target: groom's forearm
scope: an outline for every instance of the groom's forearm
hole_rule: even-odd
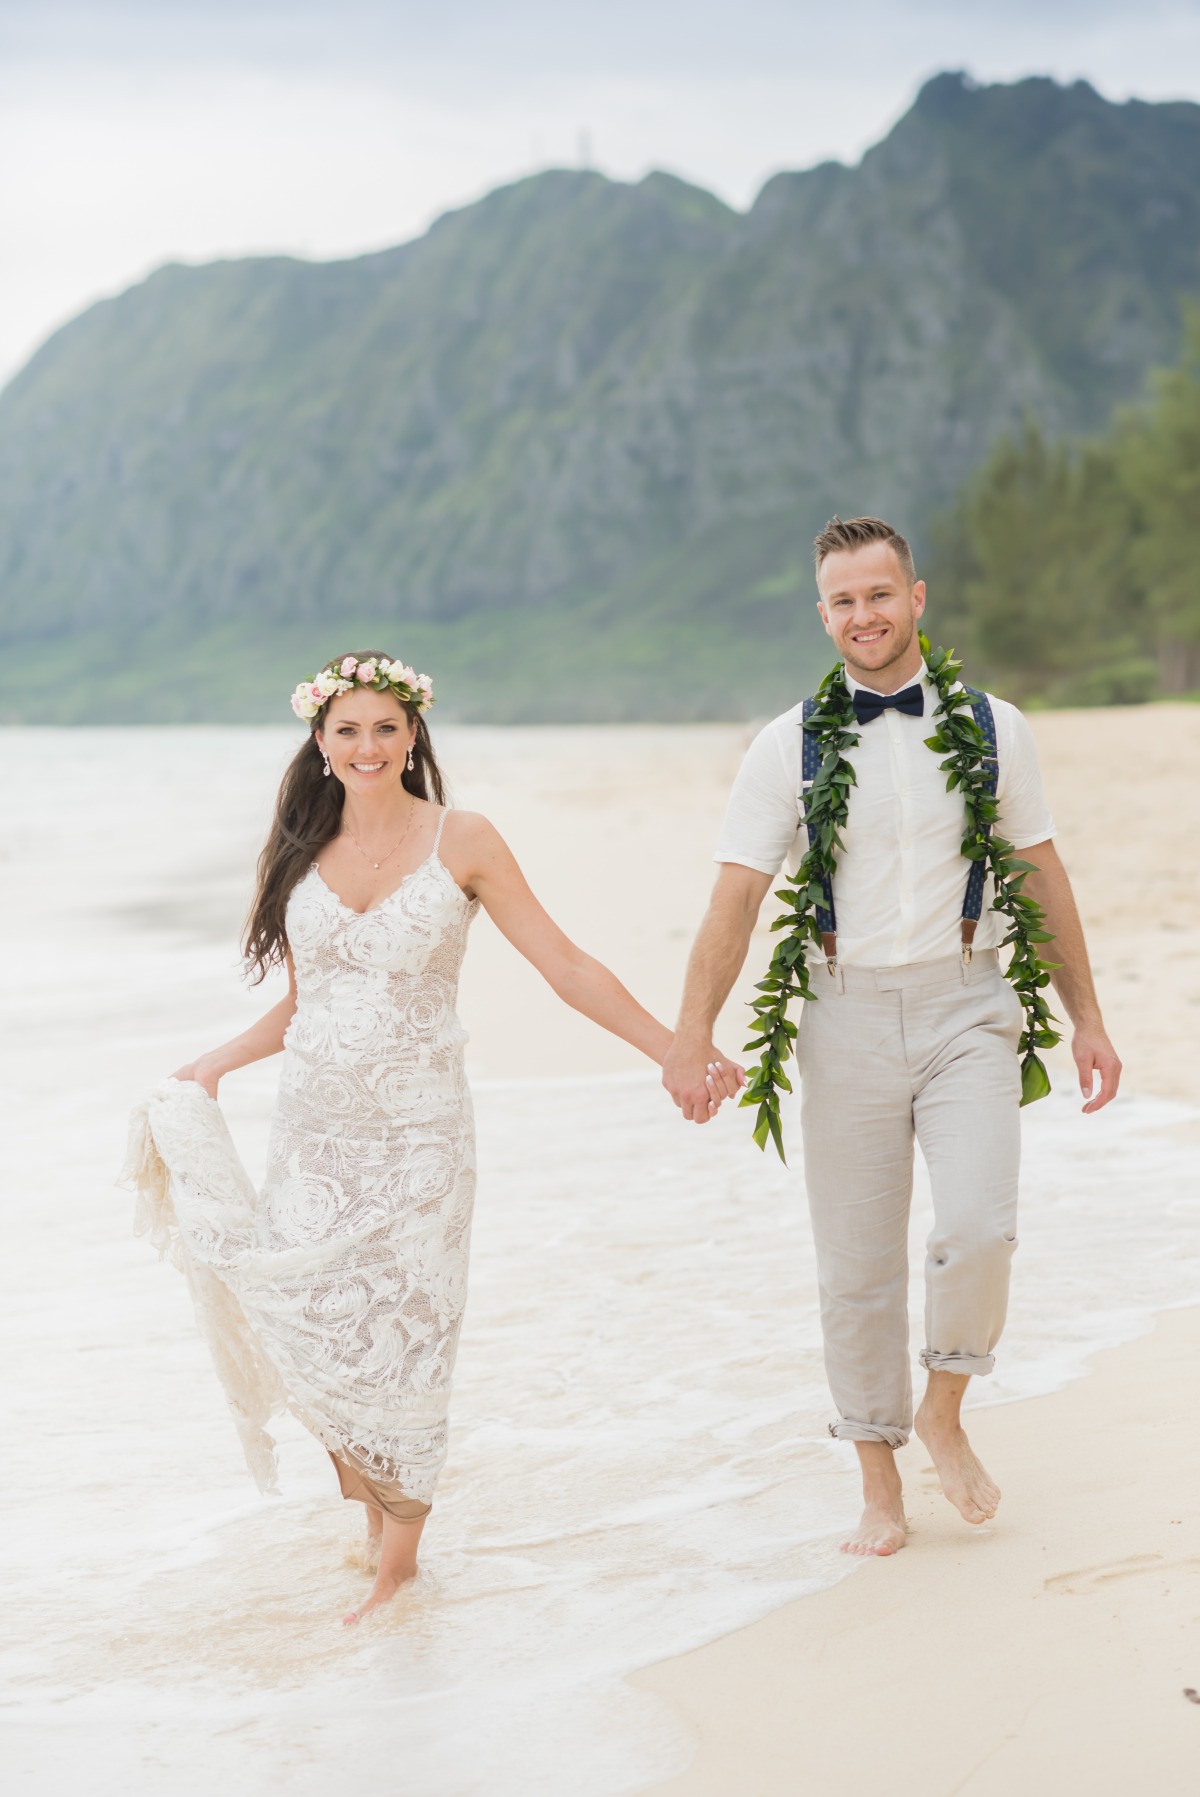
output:
[[[1036,871],[1027,875],[1024,891],[1040,905],[1045,915],[1044,928],[1053,935],[1053,942],[1042,946],[1046,960],[1060,964],[1052,975],[1052,984],[1071,1022],[1077,1027],[1101,1026],[1101,1014],[1082,925],[1068,876],[1052,842],[1048,841],[1019,851],[1021,857],[1035,866]]]
[[[723,865],[689,959],[676,1034],[679,1039],[708,1043],[718,1015],[744,964],[759,910],[772,877],[733,863]]]
[[[772,878],[737,864],[723,864],[710,903],[691,952],[676,1033],[663,1064],[663,1085],[688,1121],[705,1123],[710,1117],[710,1094],[706,1084],[710,1058],[716,1059],[712,1036],[716,1019],[744,963],[759,909]]]
[[[675,1035],[682,1040],[709,1041],[717,1018],[745,961],[753,925],[744,928],[740,918],[709,912],[700,928],[689,959]]]
[[[1120,1060],[1104,1028],[1082,927],[1068,877],[1051,841],[1020,850],[1021,857],[1034,865],[1036,871],[1026,876],[1024,891],[1043,908],[1045,929],[1054,939],[1044,947],[1045,959],[1059,964],[1052,976],[1053,986],[1074,1028],[1071,1050],[1078,1072],[1085,1114],[1095,1112],[1109,1103],[1118,1091],[1122,1070]]]

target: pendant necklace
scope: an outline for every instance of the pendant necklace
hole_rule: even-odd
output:
[[[415,811],[415,795],[410,794],[410,803],[407,821],[403,832],[386,854],[379,860],[375,860],[363,848],[346,824],[342,822],[342,831],[364,858],[378,871],[396,852],[408,835]]]

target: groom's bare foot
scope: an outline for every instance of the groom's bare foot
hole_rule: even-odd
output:
[[[963,1429],[957,1418],[938,1413],[937,1407],[923,1403],[915,1416],[915,1431],[931,1456],[944,1494],[966,1521],[978,1527],[995,1516],[1002,1494],[977,1458]]]
[[[864,1511],[858,1529],[840,1545],[842,1552],[859,1556],[892,1556],[907,1543],[907,1525],[903,1505],[902,1485],[893,1450],[882,1442],[856,1442],[863,1482]]]
[[[890,1556],[906,1545],[908,1527],[901,1502],[891,1503],[868,1503],[856,1532],[841,1544],[841,1552],[861,1556]]]

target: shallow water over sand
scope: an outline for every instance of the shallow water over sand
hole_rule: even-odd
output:
[[[482,1176],[448,1468],[425,1539],[422,1579],[378,1620],[346,1635],[337,1618],[365,1581],[346,1561],[359,1513],[338,1501],[325,1455],[297,1430],[284,1438],[280,1499],[257,1497],[192,1323],[183,1281],[129,1235],[130,1199],[112,1188],[131,1097],[275,997],[239,990],[234,943],[252,858],[290,732],[193,730],[6,736],[1,921],[9,944],[3,1041],[5,1425],[3,1762],[50,1793],[325,1793],[338,1775],[438,1797],[606,1797],[670,1774],[689,1751],[668,1713],[621,1682],[622,1673],[716,1636],[844,1572],[833,1533],[854,1511],[850,1458],[827,1438],[811,1256],[799,1179],[752,1149],[744,1113],[700,1131],[681,1126],[655,1082],[540,994],[485,925],[468,956],[462,1012],[472,1030]],[[497,816],[562,922],[663,1008],[703,897],[710,828],[740,739],[734,730],[447,732],[460,798]],[[1200,1216],[1194,1203],[1194,1122],[1183,1108],[1132,1099],[1083,1121],[1069,1093],[1027,1112],[1024,1216],[1009,1329],[989,1400],[1047,1390],[1078,1373],[1094,1347],[1136,1333],[1156,1307],[1200,1300]],[[248,1166],[260,1170],[274,1077],[270,1063],[227,1082],[222,1098]],[[913,1263],[929,1221],[919,1180]]]

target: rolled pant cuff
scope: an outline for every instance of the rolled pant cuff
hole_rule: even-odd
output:
[[[829,1425],[829,1432],[836,1439],[867,1442],[880,1442],[894,1449],[904,1446],[909,1438],[910,1428],[887,1425],[876,1425],[840,1419]]]
[[[976,1356],[959,1353],[943,1354],[927,1348],[920,1354],[920,1364],[927,1370],[941,1370],[956,1374],[972,1376],[986,1376],[994,1371],[995,1355]]]

